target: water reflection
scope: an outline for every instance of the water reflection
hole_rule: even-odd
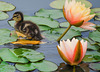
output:
[[[57,71],[55,72],[73,72],[73,66],[67,65],[69,64],[61,63],[60,62],[60,66],[59,66]],[[89,68],[87,63],[83,63],[78,66],[75,66],[75,72],[89,72]]]

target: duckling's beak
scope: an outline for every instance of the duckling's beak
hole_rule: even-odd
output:
[[[12,18],[9,20],[7,21],[10,21],[15,20]]]

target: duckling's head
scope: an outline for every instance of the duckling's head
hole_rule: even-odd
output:
[[[22,12],[15,12],[13,15],[12,19],[9,20],[16,20],[14,21],[19,22],[23,21],[23,16]]]

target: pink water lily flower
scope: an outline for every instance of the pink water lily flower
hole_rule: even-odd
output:
[[[67,63],[71,65],[76,65],[80,63],[85,55],[87,48],[87,41],[84,42],[82,39],[80,42],[80,40],[73,38],[71,42],[68,38],[67,41],[62,40],[64,41],[60,41],[60,45],[57,46],[58,51],[62,59]]]
[[[63,10],[64,16],[67,21],[72,25],[83,28],[84,29],[93,30],[97,30],[91,26],[95,26],[96,25],[90,22],[87,22],[95,16],[95,14],[90,15],[90,10],[91,12],[90,8],[86,8],[85,5],[86,4],[81,4],[81,2],[77,2],[74,0],[73,0],[69,2],[67,1],[69,0],[66,0],[65,3]]]

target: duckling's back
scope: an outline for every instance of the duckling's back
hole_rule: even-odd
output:
[[[28,37],[30,37],[35,40],[39,40],[43,39],[41,35],[40,31],[37,25],[34,23],[30,21],[22,21],[24,22],[20,22],[15,25],[15,30],[16,30],[24,34]]]

